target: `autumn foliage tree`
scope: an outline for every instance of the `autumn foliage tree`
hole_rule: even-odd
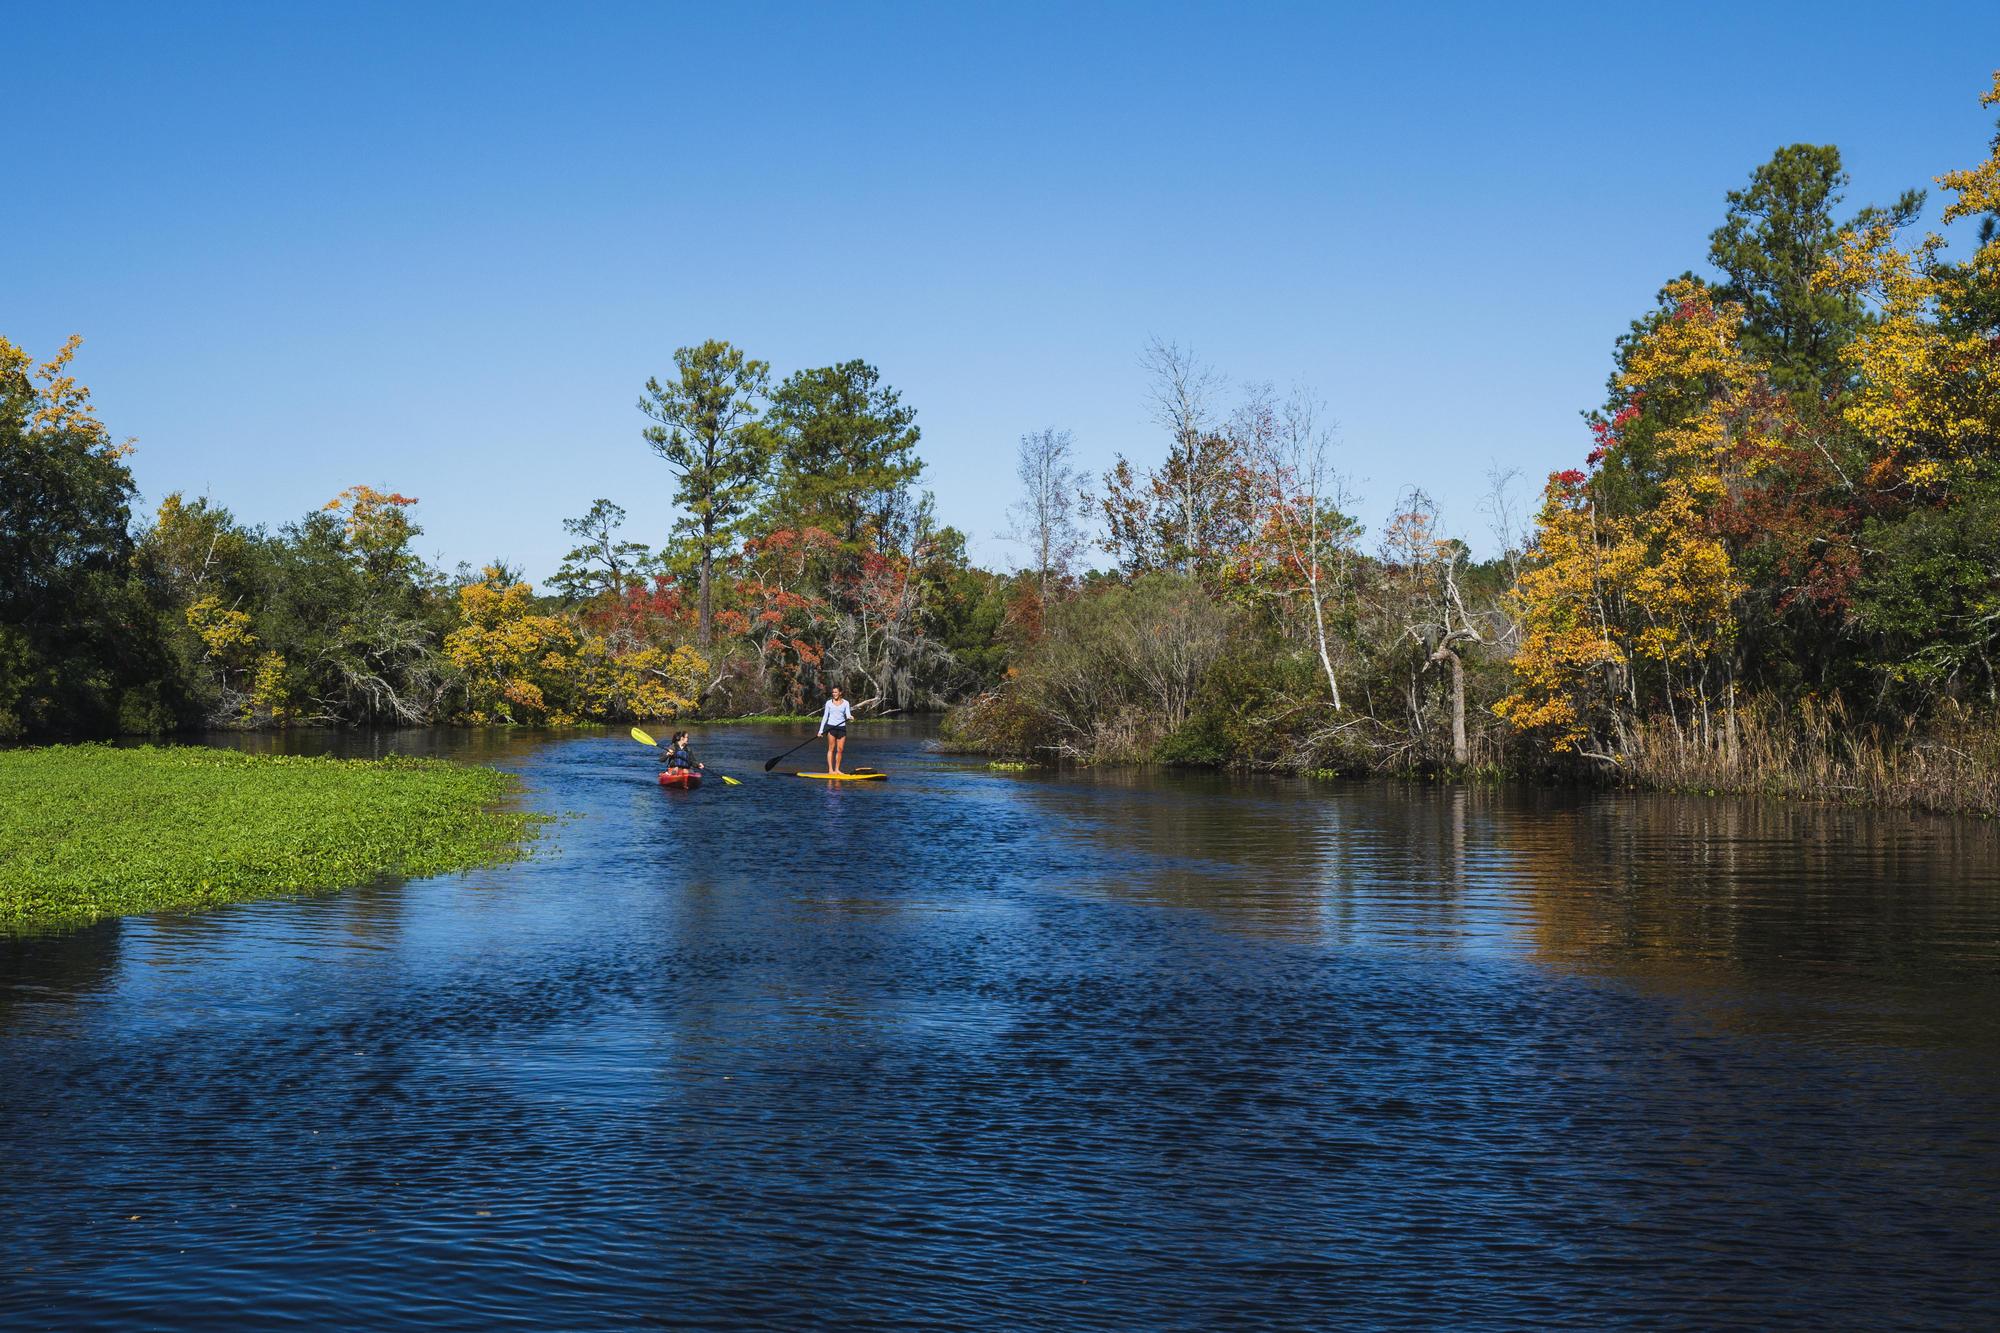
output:
[[[1846,423],[1872,446],[1861,479],[1868,501],[1861,545],[1871,553],[1858,572],[1854,616],[1885,695],[1921,705],[1975,691],[1991,701],[2000,696],[2000,596],[1994,592],[1993,570],[2000,567],[2000,384],[2000,132],[1995,133],[1983,162],[1938,178],[1950,199],[1941,216],[1947,227],[1976,219],[1980,225],[1969,256],[1953,260],[1941,233],[1901,247],[1887,222],[1860,229],[1820,273],[1825,286],[1869,300],[1875,320],[1842,351],[1854,388],[1842,402]],[[1981,103],[2000,107],[2000,71]]]
[[[1530,557],[1514,590],[1523,631],[1514,689],[1496,708],[1511,724],[1552,747],[1616,759],[1632,752],[1635,734],[1659,722],[1684,740],[1731,755],[1740,692],[1777,702],[1856,695],[1855,707],[1901,729],[1918,710],[1976,689],[1994,698],[2000,615],[1990,572],[2000,565],[2000,451],[2000,135],[1980,166],[1943,175],[1946,223],[1983,220],[1970,255],[1953,260],[1942,235],[1899,244],[1920,194],[1837,221],[1831,209],[1847,179],[1832,148],[1788,147],[1730,199],[1730,218],[1712,239],[1723,287],[1682,279],[1621,344],[1611,403],[1594,417],[1589,468],[1551,477]],[[2000,74],[1985,103],[2000,106]]]
[[[1154,340],[1142,356],[1154,418],[1169,442],[1165,457],[1153,468],[1137,467],[1121,454],[1103,477],[1099,503],[1103,525],[1102,547],[1129,574],[1165,570],[1189,574],[1212,574],[1236,559],[1263,516],[1264,489],[1259,431],[1270,426],[1268,411],[1256,394],[1234,420],[1225,420],[1214,401],[1225,383],[1221,375],[1180,344]]]
[[[1739,347],[1742,311],[1694,280],[1680,280],[1665,289],[1660,316],[1630,345],[1615,386],[1618,408],[1598,431],[1594,477],[1572,469],[1551,476],[1529,565],[1516,588],[1524,634],[1513,664],[1521,684],[1495,710],[1519,729],[1542,731],[1554,750],[1615,751],[1637,718],[1655,712],[1707,729],[1735,697],[1738,603],[1746,591],[1717,520],[1732,491],[1757,482],[1769,407],[1756,366]]]
[[[444,650],[458,673],[462,698],[458,718],[474,725],[569,726],[581,721],[668,719],[695,706],[709,665],[693,647],[615,640],[594,627],[543,609],[526,583],[511,579],[499,567],[487,566],[480,578],[458,589],[459,625],[445,637]]]

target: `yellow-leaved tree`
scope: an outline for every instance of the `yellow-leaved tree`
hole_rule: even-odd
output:
[[[460,625],[445,637],[445,654],[460,674],[465,701],[459,719],[472,724],[569,725],[574,724],[572,671],[577,643],[577,633],[561,618],[536,612],[531,588],[524,582],[508,582],[498,566],[487,566],[480,581],[465,585],[458,592]]]
[[[1619,702],[1631,685],[1622,628],[1612,620],[1620,579],[1639,555],[1628,523],[1600,517],[1582,471],[1553,473],[1546,488],[1533,545],[1510,598],[1522,635],[1513,662],[1517,688],[1493,706],[1496,713],[1519,731],[1535,733],[1554,751],[1603,753],[1607,734],[1617,728]]]
[[[692,646],[666,647],[651,645],[616,651],[607,639],[586,629],[574,656],[574,674],[584,715],[594,719],[666,720],[693,708],[703,692],[710,669],[709,661]]]
[[[1660,487],[1651,504],[1636,516],[1636,537],[1643,551],[1624,571],[1626,592],[1635,615],[1631,628],[1631,654],[1658,667],[1660,700],[1677,721],[1699,709],[1704,722],[1716,693],[1733,688],[1737,601],[1747,590],[1713,521],[1731,488],[1753,480],[1763,460],[1762,444],[1771,404],[1762,390],[1762,369],[1744,356],[1738,341],[1743,311],[1732,303],[1716,303],[1704,285],[1685,279],[1668,286],[1666,316],[1632,346],[1618,385],[1630,398],[1652,404],[1661,418],[1652,440]]]
[[[1743,313],[1691,279],[1667,287],[1661,309],[1627,348],[1615,387],[1628,407],[1602,428],[1593,462],[1610,462],[1617,484],[1572,468],[1550,477],[1532,549],[1512,595],[1523,635],[1513,662],[1518,686],[1494,710],[1519,730],[1538,732],[1556,752],[1577,751],[1615,759],[1635,723],[1658,711],[1680,726],[1711,727],[1716,703],[1733,704],[1738,601],[1747,590],[1715,521],[1730,492],[1758,475],[1772,425],[1763,369],[1744,354],[1737,340]]]
[[[447,656],[460,674],[465,700],[458,718],[474,725],[495,724],[566,726],[586,721],[667,719],[692,708],[705,690],[710,662],[694,648],[628,642],[622,647],[587,625],[538,611],[530,585],[508,579],[499,567],[487,567],[481,580],[459,589],[458,626],[444,639]]]
[[[1880,222],[1854,235],[1817,275],[1822,285],[1871,298],[1878,318],[1843,348],[1842,357],[1856,384],[1844,407],[1847,419],[1878,451],[1867,478],[1875,488],[1905,492],[1911,500],[1947,499],[1955,481],[1990,463],[2000,435],[2000,352],[1991,333],[1995,304],[2000,302],[2000,229],[1988,227],[1970,258],[1958,263],[1947,258],[1945,237],[1932,232],[1908,248],[1897,247],[1892,227]],[[1954,196],[1942,213],[1943,222],[2000,214],[2000,133],[1986,159],[1975,167],[1938,176],[1939,185]],[[1981,104],[2000,106],[2000,70]]]

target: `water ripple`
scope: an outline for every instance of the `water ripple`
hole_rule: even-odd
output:
[[[551,855],[511,868],[0,943],[0,1323],[12,1327],[692,1327],[1119,1328],[1872,1324],[1987,1326],[1999,1316],[2000,862],[1989,826],[1763,803],[1296,783],[1169,775],[998,776],[872,727],[856,737],[895,779],[855,789],[760,775],[774,734],[718,731],[703,753],[744,787],[666,794],[631,746],[613,738],[433,737],[522,770],[538,807],[572,812]]]

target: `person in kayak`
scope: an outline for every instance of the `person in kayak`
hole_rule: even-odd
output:
[[[706,767],[695,759],[687,747],[689,734],[686,730],[675,733],[670,747],[665,754],[665,765],[668,770],[685,769],[700,772]]]
[[[819,733],[827,739],[827,763],[825,771],[831,774],[841,774],[840,766],[844,753],[844,744],[847,726],[852,716],[852,708],[844,698],[841,688],[837,686],[832,688],[829,699],[824,703]]]

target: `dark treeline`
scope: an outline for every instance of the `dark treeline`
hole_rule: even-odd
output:
[[[1683,785],[1836,787],[1929,804],[1990,804],[1976,775],[1991,771],[2000,599],[2000,139],[1983,163],[1942,177],[1945,225],[1976,233],[1954,252],[1944,237],[1909,238],[1921,193],[1855,208],[1836,148],[1786,146],[1727,194],[1702,273],[1683,273],[1622,336],[1578,466],[1551,475],[1533,513],[1517,513],[1508,476],[1495,476],[1477,521],[1493,539],[1481,561],[1417,488],[1372,532],[1355,515],[1321,404],[1226,381],[1182,346],[1158,342],[1144,354],[1160,449],[1087,476],[1065,431],[1040,429],[1019,442],[1018,571],[977,569],[924,490],[916,412],[861,360],[777,375],[726,341],[687,347],[642,391],[638,437],[672,477],[680,521],[654,545],[634,538],[609,500],[564,523],[576,546],[537,592],[505,565],[446,573],[416,558],[413,500],[361,485],[273,533],[176,494],[138,520],[124,454],[67,368],[75,342],[43,366],[0,339],[0,734],[35,736],[217,725],[476,723],[535,724],[798,709],[833,682],[884,706],[951,709],[946,734],[967,747],[1046,760],[1136,760],[1345,771],[1580,770]]]

